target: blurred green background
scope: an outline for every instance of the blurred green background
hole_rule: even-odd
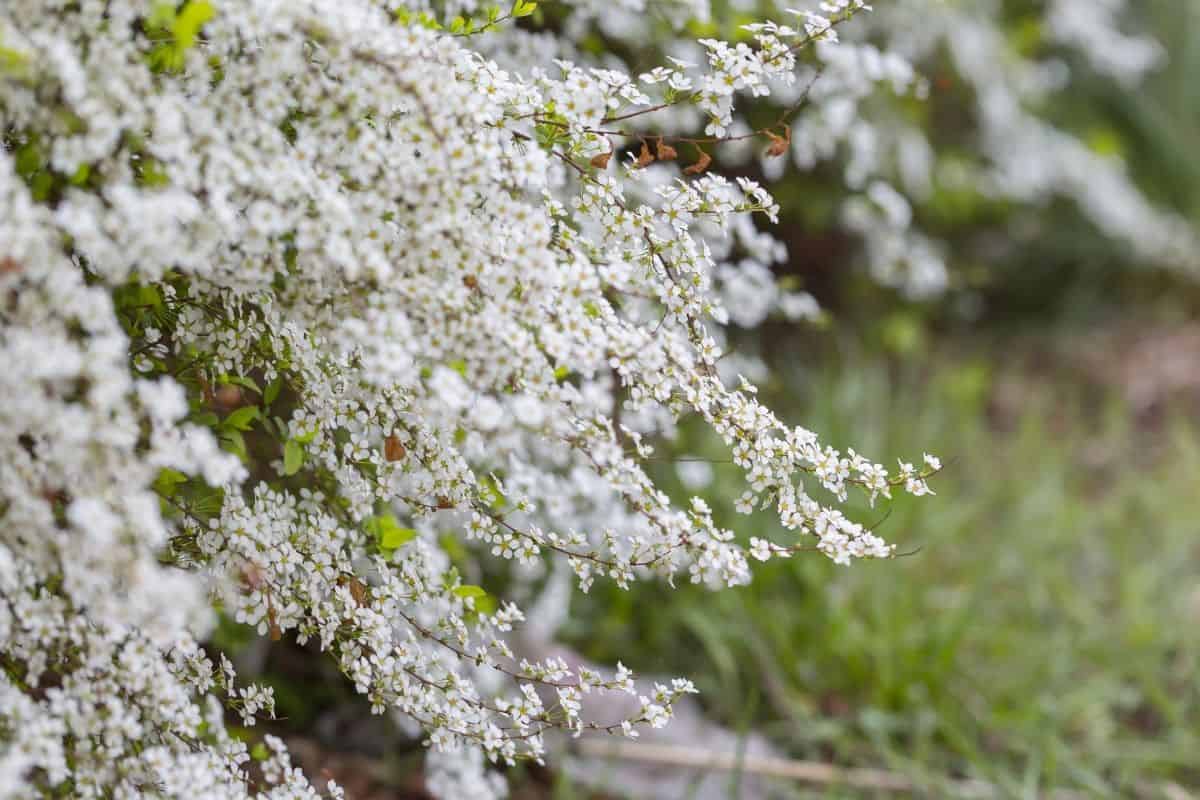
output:
[[[1195,495],[1200,477],[1200,445],[1192,409],[1168,402],[1137,416],[1115,389],[1036,371],[1031,362],[985,348],[972,355],[931,354],[902,364],[854,347],[813,368],[783,368],[775,399],[833,442],[858,442],[866,452],[908,457],[926,447],[942,455],[947,465],[934,484],[938,497],[859,509],[859,519],[881,519],[879,532],[913,555],[844,569],[812,554],[766,565],[748,588],[724,592],[644,586],[627,593],[599,588],[579,603],[573,631],[582,652],[600,661],[623,657],[638,670],[694,676],[709,714],[733,728],[764,731],[791,756],[815,761],[887,767],[917,781],[930,796],[953,795],[948,779],[966,777],[988,781],[1002,797],[1039,797],[1051,787],[1069,787],[1093,796],[1156,796],[1163,782],[1200,786],[1200,552]],[[766,514],[734,518],[732,489],[713,506],[739,529],[786,538]],[[720,457],[717,442],[696,441],[691,451]],[[828,796],[856,796],[833,788]]]
[[[853,271],[854,245],[839,238],[819,176],[789,176],[778,190],[790,252],[802,254],[787,266],[833,313],[824,330],[769,327],[737,342],[742,350],[759,351],[773,370],[763,394],[785,419],[885,461],[918,459],[923,449],[940,455],[947,467],[933,482],[938,497],[859,508],[857,519],[879,519],[879,532],[912,556],[840,568],[813,554],[766,565],[748,588],[722,592],[641,584],[629,593],[601,585],[574,600],[568,640],[597,662],[624,660],[638,671],[693,676],[708,714],[736,731],[757,730],[794,759],[887,769],[912,781],[919,796],[953,796],[964,778],[985,782],[997,797],[1106,796],[1181,798],[1200,793],[1200,332],[1196,280],[1139,263],[1099,233],[1067,202],[1036,209],[1004,206],[975,195],[936,195],[916,209],[918,222],[950,243],[949,264],[958,286],[935,301],[909,302]],[[1070,89],[1040,115],[1104,152],[1122,157],[1147,197],[1196,224],[1200,213],[1200,4],[1190,0],[1150,0],[1132,4],[1132,27],[1148,31],[1164,45],[1169,61],[1133,91],[1077,70]],[[740,531],[787,541],[767,513],[748,519],[732,512],[741,487],[733,467],[714,465],[716,479],[704,493],[721,520]],[[1032,214],[1039,224],[997,261],[982,260],[970,244],[982,231],[1016,238]],[[724,460],[719,443],[688,428],[673,452]],[[879,796],[839,786],[780,786],[782,796]],[[1017,37],[1038,4],[1006,2],[1002,16]],[[668,464],[658,474],[681,498],[689,495]],[[589,796],[583,788],[558,786],[559,797]],[[948,119],[955,109],[933,109],[932,119]],[[729,783],[730,797],[740,794],[736,772]],[[936,130],[932,136],[953,140],[957,131]]]
[[[939,454],[947,466],[932,482],[938,497],[859,508],[856,519],[880,519],[879,533],[913,555],[893,561],[838,567],[815,555],[766,564],[747,588],[717,593],[642,584],[628,594],[602,585],[575,601],[569,639],[595,661],[625,660],[637,670],[693,676],[708,714],[734,730],[757,730],[795,759],[888,769],[912,781],[919,796],[953,796],[964,778],[986,782],[997,797],[1044,797],[1056,790],[1088,797],[1191,797],[1200,794],[1200,342],[1196,280],[1140,264],[1091,228],[1068,203],[1035,210],[994,206],[983,197],[934,197],[917,217],[952,243],[950,267],[967,280],[934,301],[909,303],[839,263],[789,265],[834,314],[824,331],[769,328],[739,342],[741,349],[760,350],[773,372],[763,394],[787,421],[812,428],[836,446],[852,446],[883,461],[917,460],[923,449]],[[1170,60],[1134,91],[1080,73],[1071,90],[1042,115],[1101,150],[1121,156],[1147,197],[1196,224],[1200,211],[1200,4],[1191,0],[1150,0],[1132,4],[1134,20],[1163,44]],[[741,490],[734,468],[718,465],[708,497],[721,520],[745,533],[787,540],[768,514],[740,518],[731,508]],[[781,196],[795,251],[835,236],[814,221],[811,182],[791,178]],[[1040,217],[1036,236],[1023,239],[999,262],[980,262],[966,243],[981,230],[1015,231],[1030,213]],[[720,444],[689,428],[675,452],[723,459]],[[844,787],[795,785],[783,796],[873,797]],[[1008,3],[1003,6],[1014,33],[1035,4]],[[675,470],[665,465],[659,475],[670,485]]]

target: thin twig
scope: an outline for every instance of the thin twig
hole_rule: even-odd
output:
[[[685,746],[593,738],[574,741],[574,753],[585,757],[616,759],[627,761],[705,770],[733,771],[827,786],[837,785],[858,789],[907,794],[926,792],[930,784],[915,781],[896,772],[879,769],[842,767],[824,762],[804,761],[771,756],[762,756],[717,752]],[[942,783],[948,795],[961,798],[997,798],[1004,795],[999,788],[984,781],[969,779],[947,779]],[[1056,800],[1083,800],[1084,794],[1069,790],[1052,790],[1042,796]]]

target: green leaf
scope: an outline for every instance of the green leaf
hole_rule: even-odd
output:
[[[244,438],[239,430],[231,429],[222,433],[221,438],[221,444],[225,450],[238,456],[242,461],[247,461],[249,457],[246,448]]]
[[[531,15],[537,10],[538,4],[535,2],[524,0],[516,0],[513,7],[512,15],[517,18],[525,17]]]
[[[243,431],[249,430],[253,426],[253,422],[257,419],[260,413],[258,407],[254,406],[244,406],[233,411],[225,418],[221,424],[221,428]]]
[[[448,362],[447,366],[456,371],[464,377],[466,377],[467,371],[467,365],[464,359],[457,359],[452,361]]]
[[[219,487],[211,487],[202,484],[198,485],[194,482],[188,484],[188,493],[191,512],[202,517],[207,517],[219,513],[224,504],[224,490]]]
[[[30,137],[29,141],[16,150],[15,159],[15,168],[18,174],[26,181],[31,180],[36,173],[41,170],[44,164],[44,159],[38,144],[36,137]]]
[[[29,59],[25,53],[4,46],[0,46],[0,75],[5,75],[22,78],[26,76]]]
[[[488,616],[494,613],[498,608],[498,600],[481,587],[476,585],[461,585],[452,589],[453,594],[465,600],[469,598],[473,600],[473,607],[478,614]]]
[[[284,474],[288,476],[296,474],[304,463],[305,457],[305,452],[302,445],[298,441],[291,439],[286,442],[284,448]]]
[[[153,158],[143,157],[140,162],[140,169],[139,182],[141,186],[148,188],[161,188],[170,184],[170,178],[165,165]]]
[[[182,52],[194,46],[197,35],[201,27],[215,16],[215,10],[211,3],[204,0],[190,0],[177,15],[172,26],[172,31],[177,46]]]
[[[161,40],[146,56],[153,72],[169,71],[176,72],[183,70],[186,52],[194,47],[201,27],[216,15],[214,6],[206,0],[189,0],[177,13],[174,3],[162,2],[155,4],[144,25],[152,40]],[[169,33],[169,38],[164,35]]]
[[[169,468],[164,468],[159,473],[154,482],[153,487],[158,494],[164,497],[171,497],[175,495],[180,484],[184,483],[188,480],[187,476],[176,470]]]
[[[268,384],[263,397],[264,406],[269,406],[277,399],[282,387],[282,378],[279,375]]]
[[[39,202],[43,202],[49,199],[54,186],[54,177],[52,173],[45,171],[41,171],[32,177],[31,186],[35,200]]]
[[[171,27],[176,19],[176,13],[175,4],[170,2],[156,2],[146,20],[146,27],[150,29],[165,29]]]
[[[154,308],[163,308],[162,296],[156,286],[144,284],[130,284],[119,289],[116,299],[119,307],[123,309]]]
[[[381,549],[385,551],[393,551],[415,538],[418,534],[414,529],[401,527],[392,514],[369,517],[365,524],[366,530],[375,536]]]
[[[490,506],[493,510],[500,511],[506,503],[507,499],[500,489],[499,485],[492,475],[489,474],[481,480],[481,486],[485,489],[482,496],[487,500],[490,496]]]
[[[268,750],[262,742],[258,742],[250,749],[250,756],[257,761],[265,761],[270,755]]]
[[[225,375],[221,377],[221,382],[241,386],[251,390],[260,395],[264,394],[262,390],[252,378],[245,376],[231,376]]]
[[[196,424],[208,427],[216,427],[220,421],[216,414],[210,411],[204,411],[194,415],[192,419]]]
[[[466,26],[466,21],[464,17],[460,15],[453,18],[451,22],[449,30],[453,33],[458,33],[463,31]]]
[[[483,588],[477,585],[461,585],[452,590],[453,594],[461,598],[475,598],[484,596],[488,593]]]
[[[486,594],[483,596],[475,599],[475,611],[482,616],[491,616],[499,609],[499,601],[492,594]]]

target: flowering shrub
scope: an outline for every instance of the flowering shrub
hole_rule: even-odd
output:
[[[762,185],[708,173],[709,150],[733,138],[735,100],[793,83],[798,61],[863,6],[856,0],[831,1],[792,24],[758,24],[749,43],[702,40],[703,67],[674,61],[640,76],[546,59],[513,20],[535,13],[533,2],[454,19],[357,0],[144,3],[133,0],[9,0],[0,11],[0,364],[0,796],[316,797],[274,737],[252,749],[226,730],[227,714],[249,727],[274,707],[270,691],[240,683],[223,654],[214,662],[200,648],[219,610],[267,637],[317,641],[375,710],[415,720],[435,752],[433,785],[444,795],[481,796],[503,790],[484,765],[540,757],[549,729],[637,736],[640,727],[665,725],[688,680],[658,686],[628,719],[586,719],[579,713],[584,693],[638,693],[624,666],[607,673],[515,658],[505,638],[523,620],[520,608],[462,580],[449,554],[466,548],[532,570],[549,558],[568,562],[584,592],[596,580],[684,579],[721,588],[749,581],[748,555],[762,560],[814,549],[839,562],[892,555],[892,547],[836,509],[855,486],[873,499],[896,488],[922,496],[937,459],[889,470],[780,421],[721,360],[720,326],[740,313],[733,257],[778,258],[778,246],[747,221],[778,209]],[[679,508],[649,480],[642,463],[682,415],[699,416],[723,438],[747,478],[743,508],[774,507],[795,541],[742,540],[716,523],[701,498]],[[640,137],[620,128],[686,106],[708,120],[704,138]],[[797,316],[811,303],[762,277],[753,301]],[[887,58],[871,79],[911,80],[902,60]],[[765,131],[757,140],[779,150],[779,135]]]

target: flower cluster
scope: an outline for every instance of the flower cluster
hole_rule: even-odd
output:
[[[238,683],[227,660],[214,665],[199,648],[220,609],[265,637],[316,641],[376,711],[416,721],[434,750],[432,785],[444,794],[499,792],[484,765],[541,757],[548,730],[626,735],[665,724],[692,684],[678,679],[643,695],[622,666],[607,676],[554,659],[525,661],[508,644],[523,611],[462,578],[463,557],[506,559],[531,572],[562,559],[580,583],[680,577],[720,587],[748,581],[747,546],[697,498],[679,508],[645,471],[651,445],[685,415],[698,415],[725,441],[747,481],[746,504],[775,508],[797,541],[753,544],[756,558],[815,548],[837,561],[892,555],[892,547],[836,510],[849,491],[926,493],[937,462],[893,472],[784,423],[758,401],[753,385],[718,370],[722,324],[763,316],[726,310],[739,250],[768,263],[782,256],[746,219],[779,212],[764,186],[709,174],[705,141],[658,138],[610,164],[623,122],[686,106],[706,118],[710,140],[734,139],[734,102],[791,82],[798,51],[833,47],[832,26],[864,8],[860,2],[825,3],[827,16],[754,28],[754,45],[705,40],[706,68],[677,63],[639,78],[570,62],[520,69],[408,9],[398,15],[366,0],[247,0],[243,3],[11,0],[0,11],[0,395],[0,796],[316,797],[276,739],[255,752],[225,731],[225,713],[247,726],[274,706],[268,690]],[[594,692],[637,696],[637,712],[622,719],[585,719],[581,697]],[[777,291],[771,301],[806,314],[805,296]]]

